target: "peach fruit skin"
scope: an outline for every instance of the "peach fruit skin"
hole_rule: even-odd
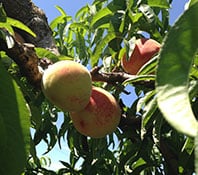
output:
[[[91,95],[89,104],[82,110],[78,112],[74,112],[70,113],[70,116],[73,122],[74,126],[77,130],[77,131],[86,136],[89,136],[93,138],[101,138],[113,132],[117,127],[120,121],[121,114],[121,110],[119,105],[113,95],[111,94],[107,91],[101,88],[97,87],[93,87],[92,91],[92,95]]]
[[[156,41],[152,39],[142,38],[141,39],[137,39],[135,44],[135,48],[134,48],[133,52],[130,57],[128,61],[126,58],[126,53],[121,60],[121,64],[125,72],[130,73],[128,74],[136,75],[142,66],[147,62],[158,52],[159,52],[161,45]]]
[[[81,64],[74,61],[69,60],[65,60],[63,61],[59,61],[50,66],[46,71],[45,69],[42,79],[42,89],[44,94],[49,100],[49,101],[62,110],[66,112],[67,111],[78,111],[82,109],[89,103],[89,99],[91,95],[92,84],[91,77],[91,76],[88,70],[82,65]]]

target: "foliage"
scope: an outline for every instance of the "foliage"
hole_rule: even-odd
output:
[[[101,86],[115,95],[122,108],[122,119],[118,128],[114,133],[101,139],[94,139],[83,136],[77,132],[73,126],[68,113],[63,113],[44,98],[43,94],[30,85],[18,72],[18,67],[5,54],[1,52],[1,65],[0,70],[1,76],[0,97],[0,137],[1,141],[0,148],[5,156],[0,157],[1,166],[0,175],[5,169],[7,174],[18,174],[25,165],[24,174],[48,174],[53,175],[72,174],[76,175],[97,174],[101,175],[106,174],[134,174],[193,174],[196,168],[197,174],[198,155],[197,150],[197,133],[197,118],[198,114],[197,105],[198,101],[197,96],[198,63],[197,50],[197,15],[198,5],[197,1],[192,1],[189,8],[172,27],[169,23],[169,10],[172,1],[164,0],[159,1],[153,0],[144,0],[140,1],[132,0],[116,0],[108,1],[95,0],[92,4],[82,7],[76,14],[74,19],[65,12],[61,7],[57,7],[61,14],[49,24],[61,56],[56,56],[42,48],[36,48],[37,54],[47,57],[54,62],[63,59],[75,59],[90,69],[100,65],[103,73],[122,72],[120,60],[126,51],[129,56],[134,38],[147,37],[153,38],[162,44],[161,52],[157,55],[142,68],[137,75],[121,83],[115,82],[111,84],[104,82],[93,82],[96,86]],[[46,154],[58,143],[62,147],[62,140],[66,140],[70,151],[70,162],[60,160],[64,167],[56,172],[45,169],[46,161],[39,160],[36,153],[36,146],[43,140],[47,145]],[[16,26],[27,31],[22,25],[12,19],[2,21],[7,31],[11,31],[12,26]],[[64,115],[64,120],[59,130],[56,123],[60,114]],[[130,98],[128,103],[124,102],[123,95],[128,96],[134,92],[135,99]],[[0,19],[9,19],[3,11]],[[1,38],[7,35],[1,27]],[[135,91],[127,93],[128,87],[132,87]],[[29,128],[31,128],[31,138]],[[82,162],[80,166],[78,161]]]

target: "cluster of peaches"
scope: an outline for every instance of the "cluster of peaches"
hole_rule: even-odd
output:
[[[91,77],[90,73],[87,68],[80,64],[74,61],[68,60],[59,61],[48,67],[44,72],[42,79],[42,90],[47,99],[52,103],[63,111],[70,113],[70,116],[74,126],[77,130],[77,131],[86,136],[89,136],[93,138],[101,138],[113,132],[117,127],[120,121],[121,114],[121,110],[119,105],[113,95],[109,92],[102,88],[93,86]],[[126,59],[126,55],[124,55],[121,61],[121,64],[124,70],[128,73],[135,75],[144,64],[148,61],[158,52],[160,48],[160,44],[154,40],[150,39],[141,38],[141,39],[136,40],[135,47],[129,59]]]

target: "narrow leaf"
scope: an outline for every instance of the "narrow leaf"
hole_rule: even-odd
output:
[[[96,13],[93,17],[92,21],[91,22],[91,26],[93,26],[96,22],[104,17],[109,15],[113,15],[116,11],[120,9],[120,6],[115,5],[112,1],[111,3],[109,3],[107,7],[103,8]]]
[[[57,5],[55,6],[57,10],[61,13],[62,16],[67,16],[66,11],[65,13],[64,9]]]
[[[113,12],[107,7],[104,8],[97,13],[96,14],[93,18],[91,22],[91,26],[92,26],[99,20],[104,17],[108,15],[113,14]]]
[[[96,45],[95,51],[91,58],[91,63],[93,67],[95,64],[97,64],[98,61],[100,57],[103,50],[108,43],[115,38],[116,38],[116,34],[114,33],[110,33],[104,37],[97,46]]]
[[[7,23],[14,27],[18,28],[25,31],[35,37],[36,37],[36,35],[29,27],[25,25],[21,22],[15,19],[7,17]]]
[[[161,1],[157,0],[148,0],[148,5],[150,6],[164,8],[169,8],[170,7],[168,2],[166,1],[168,0],[159,0]]]

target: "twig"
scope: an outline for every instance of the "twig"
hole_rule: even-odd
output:
[[[102,72],[100,71],[101,67],[94,67],[90,72],[92,77],[92,81],[98,81],[105,82],[107,83],[116,85],[118,83],[122,83],[127,80],[130,79],[134,78],[137,76],[135,75],[131,75],[124,72],[114,72],[108,73]],[[146,81],[141,81],[133,82],[134,87],[135,86],[139,85],[153,89],[154,89],[155,86],[154,81],[148,81],[144,80]]]

